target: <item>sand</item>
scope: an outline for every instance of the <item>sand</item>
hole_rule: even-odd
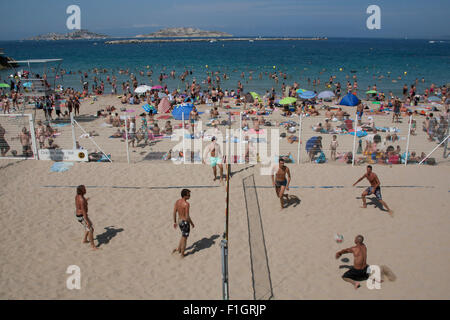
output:
[[[0,233],[0,299],[222,299],[220,247],[225,221],[225,187],[217,181],[213,182],[211,168],[207,165],[176,165],[166,162],[133,160],[132,164],[126,164],[126,153],[121,153],[121,160],[111,163],[77,163],[66,173],[50,173],[51,161],[18,160],[0,160],[0,173],[3,185],[0,192],[1,222],[4,231]],[[375,165],[374,169],[381,181],[383,198],[395,212],[393,218],[375,206],[369,195],[368,209],[361,209],[360,195],[364,189],[350,186],[366,171],[364,165],[354,167],[342,164],[288,164],[292,171],[291,194],[300,198],[300,204],[281,210],[269,177],[260,175],[260,165],[233,165],[230,192],[229,273],[230,299],[253,299],[253,293],[248,229],[242,179],[254,173],[257,186],[266,187],[257,189],[259,199],[274,299],[450,299],[450,261],[447,247],[449,242],[448,161],[441,161],[438,166],[392,166]],[[337,261],[334,256],[337,251],[353,245],[353,239],[358,234],[364,235],[368,251],[368,264],[387,265],[397,276],[396,282],[384,282],[380,290],[369,290],[363,281],[361,289],[355,290],[340,278],[346,270],[338,267],[352,264],[353,258],[348,254]],[[195,225],[188,240],[191,253],[182,260],[171,252],[178,244],[181,231],[173,229],[172,218],[173,203],[179,198],[180,190],[187,185],[191,190],[191,215]],[[89,213],[94,225],[99,251],[90,251],[89,245],[81,243],[83,230],[74,217],[75,185],[86,184],[89,201]],[[66,289],[67,269],[72,264],[81,268],[81,290]],[[98,143],[103,146],[108,141],[97,120]],[[145,152],[168,149],[163,143],[144,148]],[[108,102],[103,100],[89,106],[90,113]],[[344,235],[344,243],[336,243],[333,236],[337,233]],[[430,150],[435,146],[431,143],[423,146]],[[321,186],[342,186],[338,188],[318,188]],[[366,188],[367,180],[358,185]],[[288,145],[295,152],[297,145]],[[348,262],[340,261],[346,256]]]

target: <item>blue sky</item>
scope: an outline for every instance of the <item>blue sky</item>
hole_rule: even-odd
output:
[[[66,9],[71,3],[81,7],[81,27],[88,30],[118,37],[131,37],[138,34],[153,32],[162,28],[187,26],[227,32],[237,36],[313,36],[346,37],[421,38],[427,39],[450,38],[450,0],[257,0],[146,0],[38,0],[18,0],[12,1],[2,0],[0,15],[0,40],[8,40],[21,39],[49,32],[69,32],[66,27],[67,14]],[[374,4],[381,8],[381,30],[367,30],[366,21],[369,16],[366,12],[367,7]]]

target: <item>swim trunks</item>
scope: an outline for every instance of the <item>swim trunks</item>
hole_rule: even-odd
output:
[[[374,188],[372,187],[368,187],[366,190],[366,192],[369,194],[367,195],[375,194],[375,195],[378,200],[382,200],[381,189],[379,186],[374,190],[373,190]]]
[[[190,232],[190,225],[188,221],[182,220],[181,220],[179,224],[180,229],[183,237],[188,237]]]
[[[91,228],[89,228],[83,216],[80,216],[76,215],[76,218],[79,223],[84,227],[85,231],[91,231],[92,227],[92,223],[91,226]]]
[[[364,268],[359,270],[352,267],[346,272],[344,273],[342,277],[351,279],[355,281],[361,281],[366,280],[369,278],[369,274],[367,271],[367,270],[369,266],[368,265]]]
[[[276,185],[276,187],[287,186],[287,181],[286,179],[282,181],[275,181]]]
[[[221,160],[220,157],[210,157],[210,159],[211,167],[215,167],[217,164],[221,164]]]

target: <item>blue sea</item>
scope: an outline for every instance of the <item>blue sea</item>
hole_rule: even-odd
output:
[[[136,75],[140,84],[157,85],[159,73],[169,74],[172,69],[179,75],[185,70],[190,70],[194,73],[188,76],[187,81],[195,78],[199,84],[207,78],[207,72],[216,71],[227,74],[231,79],[225,81],[221,78],[221,88],[226,89],[236,89],[238,80],[243,83],[245,92],[254,91],[262,94],[273,87],[280,94],[283,82],[289,85],[295,81],[299,83],[301,88],[319,91],[326,90],[325,84],[332,75],[336,76],[335,82],[341,82],[344,92],[347,80],[354,81],[353,76],[357,77],[359,88],[358,93],[363,96],[368,86],[376,84],[379,90],[400,95],[404,83],[409,86],[419,79],[418,86],[419,92],[433,83],[440,85],[450,83],[450,41],[437,41],[431,44],[429,40],[357,39],[344,39],[334,38],[321,41],[251,41],[155,43],[107,45],[104,40],[50,41],[0,41],[0,48],[3,48],[6,55],[17,60],[28,59],[62,58],[61,68],[74,74],[67,74],[57,80],[60,85],[81,89],[81,76],[78,72],[106,68],[109,72],[97,74],[97,78],[105,81],[105,93],[110,93],[111,89],[106,80],[107,76],[116,75],[118,93],[122,92],[121,83],[129,79],[129,75],[118,74],[118,69],[128,69]],[[174,79],[167,78],[162,81],[172,89],[185,89],[185,85],[178,78]],[[287,79],[280,78],[277,85],[267,74],[274,71],[287,73]],[[32,67],[33,72],[43,74],[44,65],[36,65]],[[5,81],[11,71],[0,71],[0,81]],[[151,69],[154,74],[150,80],[145,73]],[[320,85],[313,87],[313,79],[320,79]],[[90,89],[94,74],[89,72],[89,83]],[[56,67],[56,63],[51,63],[47,67]],[[241,79],[241,72],[245,72],[245,79]],[[253,80],[248,79],[251,71],[253,75]],[[140,76],[138,71],[143,71],[145,76]],[[263,75],[262,81],[258,76],[262,71]],[[308,78],[312,81],[308,85]]]

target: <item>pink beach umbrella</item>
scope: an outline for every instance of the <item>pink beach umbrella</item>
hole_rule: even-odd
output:
[[[163,87],[159,85],[155,86],[153,86],[152,89],[154,90],[157,89],[155,90],[163,89]]]

